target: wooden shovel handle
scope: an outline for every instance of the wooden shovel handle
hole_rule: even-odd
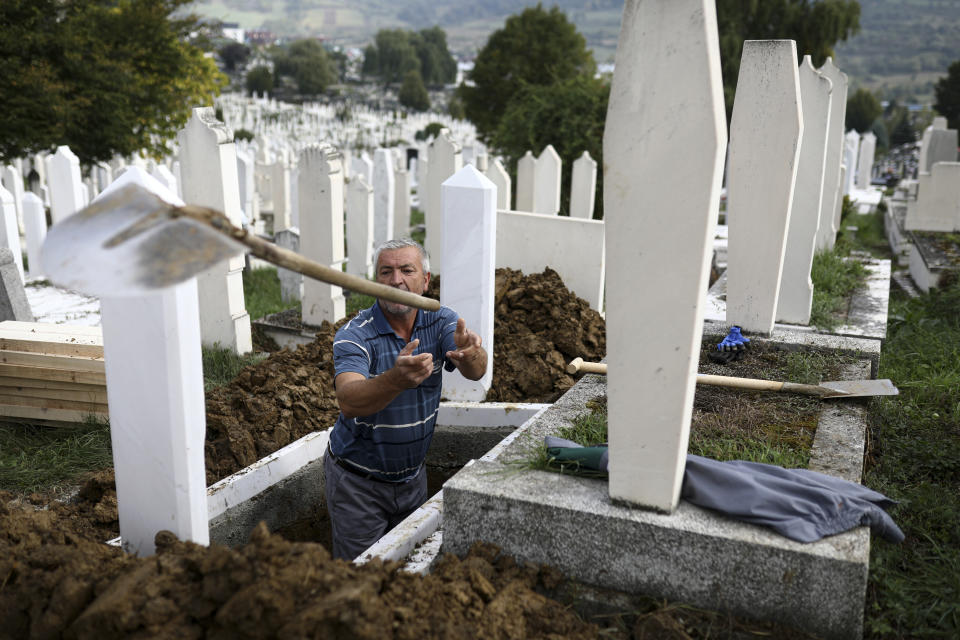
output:
[[[184,215],[205,223],[246,246],[252,254],[266,261],[321,281],[392,302],[430,311],[436,311],[442,308],[439,301],[396,288],[390,287],[355,276],[310,260],[294,252],[277,246],[231,224],[222,213],[203,207],[188,205],[175,210],[176,215]]]

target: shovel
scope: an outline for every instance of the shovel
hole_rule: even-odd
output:
[[[431,311],[440,309],[439,301],[367,280],[315,262],[273,244],[234,226],[224,214],[212,209],[190,205],[180,207],[170,204],[140,185],[130,184],[104,197],[52,227],[48,232],[42,249],[41,258],[45,274],[55,285],[96,296],[140,294],[181,283],[222,261],[247,251],[266,261],[324,282],[393,302]]]
[[[764,391],[789,392],[815,396],[822,398],[856,397],[865,396],[898,395],[899,391],[889,379],[838,381],[823,382],[818,385],[723,376],[706,374],[697,374],[697,384]],[[567,365],[567,373],[574,374],[580,372],[607,375],[607,365],[603,363],[585,362],[578,356]]]

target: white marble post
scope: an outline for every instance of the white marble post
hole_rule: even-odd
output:
[[[374,240],[375,246],[394,237],[395,195],[396,183],[393,158],[391,150],[383,148],[377,148],[374,153],[373,181],[372,186],[374,190]]]
[[[597,175],[597,162],[590,155],[588,151],[584,151],[582,155],[573,163],[571,181],[570,209],[569,216],[577,218],[592,219],[595,207],[595,198]]]
[[[50,210],[52,224],[56,224],[85,206],[79,159],[67,146],[60,146],[53,155],[47,158],[47,184],[50,191]]]
[[[290,163],[285,149],[277,157],[271,168],[271,196],[273,207],[273,233],[289,227],[293,224],[291,213],[291,174]]]
[[[730,155],[728,201],[727,323],[741,326],[746,333],[771,334],[776,317],[784,255],[803,129],[798,70],[795,42],[790,40],[748,40],[744,44],[730,128]]]
[[[934,130],[946,130],[947,126],[947,121],[945,117],[939,116],[933,118],[933,122],[924,129],[920,142],[918,168],[918,173],[925,172],[929,173],[932,164],[928,160],[928,155],[930,147],[930,138]]]
[[[122,549],[142,557],[155,554],[154,538],[159,530],[169,530],[182,540],[204,545],[210,543],[204,460],[205,413],[197,282],[192,280],[142,296],[100,298],[111,436]],[[184,202],[141,171],[131,170],[120,176],[102,195],[135,181],[176,206]]]
[[[484,175],[493,182],[497,189],[497,210],[511,210],[511,178],[499,158],[492,158],[488,163],[487,169]]]
[[[519,211],[534,212],[536,160],[531,151],[528,150],[517,162],[517,170],[516,201],[515,210]]]
[[[817,238],[817,251],[828,250],[833,248],[838,230],[839,217],[837,213],[842,207],[842,187],[841,172],[848,80],[846,74],[842,73],[829,57],[818,71],[832,82],[830,121],[827,136],[827,147],[824,176],[824,187],[821,200],[820,217]]]
[[[190,120],[177,136],[181,169],[180,184],[184,200],[191,204],[210,207],[224,213],[235,226],[241,226],[239,192],[235,146],[225,125],[217,120],[212,107],[194,108]],[[202,338],[205,345],[230,349],[240,355],[252,351],[252,343],[250,319],[245,307],[242,280],[244,257],[240,255],[215,265],[197,277]]]
[[[443,129],[430,145],[428,157],[427,188],[427,207],[424,212],[426,228],[425,247],[430,257],[431,267],[434,274],[442,273],[443,227],[442,223],[441,186],[444,181],[462,168],[462,159],[460,145],[453,140],[449,130]]]
[[[18,270],[21,282],[24,282],[24,272],[20,239],[16,210],[13,194],[0,184],[0,247],[7,248],[12,252],[12,259]]]
[[[344,258],[344,182],[341,157],[333,147],[313,145],[302,150],[299,159],[300,174],[299,179],[301,235],[301,254],[307,258],[339,270]],[[305,277],[303,286],[302,321],[308,325],[320,325],[325,319],[333,324],[345,316],[345,301],[341,287]]]
[[[931,130],[929,138],[925,146],[924,163],[919,165],[919,172],[932,172],[932,168],[936,163],[943,162],[957,162],[958,131],[954,129],[943,129],[935,128]]]
[[[394,229],[393,236],[396,238],[408,237],[410,232],[410,215],[411,211],[410,196],[410,184],[411,172],[401,169],[395,173],[394,219]]]
[[[352,159],[351,176],[361,176],[368,185],[372,185],[373,181],[373,162],[366,151],[362,151],[360,155]]]
[[[812,306],[813,284],[810,276],[816,244],[822,198],[831,100],[832,82],[813,67],[811,56],[806,55],[799,69],[799,76],[804,126],[783,266],[776,317],[780,322],[808,325]]]
[[[38,195],[28,191],[23,195],[24,231],[27,246],[28,266],[28,274],[32,279],[43,275],[42,271],[40,251],[47,232],[45,209],[42,201]]]
[[[854,186],[856,181],[857,161],[859,151],[860,135],[854,128],[846,133],[844,138],[843,163],[847,168],[845,180],[843,186],[843,195],[849,195]]]
[[[866,190],[871,186],[872,170],[876,147],[876,135],[868,131],[861,135],[857,168],[856,187],[861,190]]]
[[[932,166],[932,171],[928,174],[920,174],[921,185],[916,202],[909,204],[904,226],[907,230],[951,232],[960,230],[960,162],[938,162]]]
[[[13,165],[7,165],[0,168],[0,175],[4,187],[12,194],[18,222],[18,229],[23,230],[23,212],[24,182],[21,172]]]
[[[361,175],[355,174],[347,189],[346,205],[347,255],[347,272],[361,277],[371,277],[373,273],[373,189],[365,181]]]
[[[441,283],[441,298],[446,306],[456,310],[470,328],[479,334],[487,354],[487,371],[479,381],[468,380],[457,370],[443,373],[443,396],[452,401],[483,402],[492,382],[493,369],[494,314],[495,300],[494,291],[496,247],[496,186],[472,165],[468,165],[446,180],[442,186],[442,207],[444,219],[444,239],[443,250],[445,267]]]
[[[277,275],[280,283],[281,301],[292,305],[303,300],[304,276],[297,272],[281,267],[277,267]],[[300,230],[296,227],[291,227],[279,231],[274,234],[274,243],[278,246],[296,253],[300,253]]]
[[[538,157],[535,166],[535,176],[533,212],[551,215],[557,215],[560,207],[562,160],[552,145],[548,144]]]
[[[711,0],[625,0],[604,136],[604,191],[607,256],[607,349],[608,357],[609,491],[612,499],[668,512],[676,508],[684,472],[709,269],[721,187],[726,130],[715,6]]]
[[[237,149],[237,158],[238,186],[240,196],[241,208],[249,225],[258,233],[263,233],[264,229],[259,214],[259,210],[255,188],[255,163],[253,158],[249,153]]]

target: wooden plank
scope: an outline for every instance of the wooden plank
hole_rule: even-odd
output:
[[[79,356],[49,355],[11,351],[0,351],[0,363],[16,365],[23,365],[71,371],[82,371],[104,373],[104,360]]]
[[[105,384],[99,383],[88,383],[64,381],[53,381],[19,377],[5,376],[0,376],[0,387],[26,387],[38,389],[64,390],[71,391],[88,391],[105,392],[106,388]]]
[[[0,351],[14,351],[39,353],[44,354],[77,356],[103,359],[103,344],[86,344],[82,342],[83,338],[79,339],[65,335],[56,340],[46,340],[35,334],[9,334],[0,336]]]
[[[57,400],[45,398],[35,398],[18,395],[14,395],[0,394],[0,405],[56,409],[65,409],[81,411],[85,411],[89,413],[108,413],[108,408],[106,403],[98,403],[63,400]]]
[[[93,385],[87,385],[90,389],[84,390],[70,389],[72,390],[38,388],[32,387],[0,385],[0,396],[17,396],[42,399],[87,402],[85,403],[107,404],[107,394],[105,388],[99,388]]]
[[[88,416],[92,415],[100,417],[107,417],[107,412],[102,413],[67,409],[40,408],[6,405],[0,405],[0,417],[29,422],[34,422],[56,426],[67,423],[77,423],[85,421]]]
[[[4,334],[9,331],[34,333],[42,335],[54,335],[61,334],[81,336],[98,337],[102,342],[102,328],[98,326],[74,325],[46,323],[13,321],[7,321],[0,322],[0,334]]]
[[[16,365],[0,363],[0,376],[7,376],[38,380],[57,381],[92,384],[106,384],[105,373],[88,371],[77,371],[37,366]]]

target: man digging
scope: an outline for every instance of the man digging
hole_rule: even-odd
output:
[[[340,411],[324,461],[327,506],[332,522],[333,556],[351,561],[426,501],[427,483],[424,462],[433,434],[441,394],[442,368],[459,370],[467,379],[478,380],[486,373],[487,356],[478,334],[466,328],[465,321],[446,306],[435,313],[380,299],[369,308],[361,311],[334,335],[335,387]],[[404,239],[383,242],[375,252],[376,278],[379,283],[423,295],[430,281],[429,260],[423,248],[414,240]]]

